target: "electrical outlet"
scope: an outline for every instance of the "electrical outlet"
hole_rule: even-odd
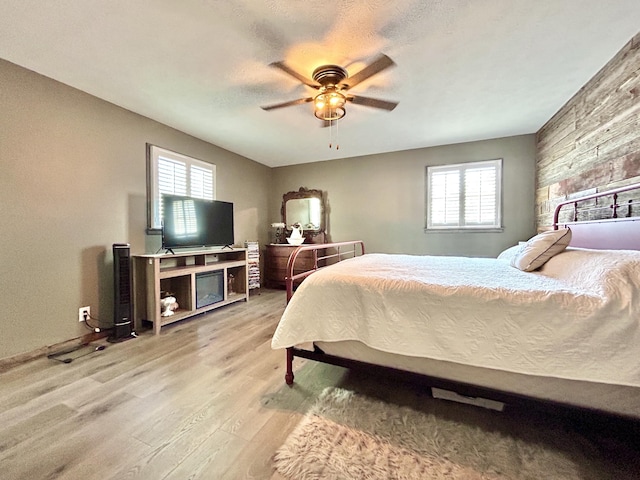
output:
[[[81,322],[85,321],[85,314],[88,316],[90,316],[90,306],[87,306],[79,308],[78,321]]]

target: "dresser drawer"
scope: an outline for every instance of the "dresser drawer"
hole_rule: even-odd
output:
[[[290,255],[298,246],[285,245],[266,245],[265,272],[265,280],[268,286],[273,287],[285,287],[286,266]],[[300,273],[314,267],[314,256],[312,251],[302,251],[297,258],[294,273]],[[323,250],[318,250],[318,256],[324,255]],[[319,266],[323,266],[323,260],[318,261]]]

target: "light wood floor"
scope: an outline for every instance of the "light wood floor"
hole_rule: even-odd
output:
[[[270,349],[270,340],[285,304],[284,291],[264,290],[258,295],[252,295],[249,302],[241,302],[162,329],[160,336],[154,336],[150,330],[142,332],[139,338],[116,344],[99,341],[107,347],[66,364],[46,358],[38,359],[12,369],[0,375],[0,479],[200,479],[281,478],[272,470],[271,457],[322,389],[338,382],[344,373],[343,369],[296,360],[297,384],[291,389],[284,384],[284,352]]]
[[[242,302],[164,328],[158,337],[146,330],[138,338],[117,344],[101,342],[107,349],[78,358],[67,364],[44,358],[20,365],[0,375],[0,479],[244,479],[281,479],[272,469],[272,456],[323,389],[333,385],[352,386],[356,377],[344,369],[295,359],[296,383],[291,389],[284,384],[284,352],[270,349],[270,339],[284,308],[285,296],[283,291],[263,289],[260,295],[253,295],[248,303]],[[399,398],[417,394],[411,387],[382,385],[381,380],[371,377],[360,384],[384,398]]]

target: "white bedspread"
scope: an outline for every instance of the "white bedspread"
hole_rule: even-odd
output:
[[[423,357],[521,373],[635,386],[640,386],[640,252],[569,249],[550,260],[539,272],[526,273],[512,267],[505,261],[498,259],[371,254],[344,261],[314,273],[301,284],[286,309],[272,339],[272,348],[282,348],[312,341],[358,340],[373,348],[395,354]]]

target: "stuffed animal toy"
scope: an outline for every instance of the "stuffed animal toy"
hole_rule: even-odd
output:
[[[162,313],[161,311],[161,316],[169,316],[173,315],[175,311],[179,308],[179,304],[177,302],[176,298],[172,296],[168,296],[160,300],[161,307]]]

